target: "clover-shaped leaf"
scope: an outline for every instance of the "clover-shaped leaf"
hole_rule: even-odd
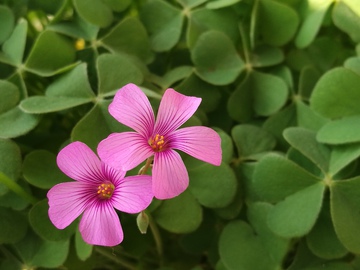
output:
[[[200,225],[202,221],[202,209],[194,197],[189,191],[186,191],[181,194],[173,199],[164,201],[153,213],[153,217],[158,224],[165,229],[171,232],[178,233],[188,233],[193,231],[197,229]]]
[[[237,53],[233,43],[226,35],[218,31],[207,31],[200,36],[197,41],[191,52],[192,59],[196,68],[195,70],[199,77],[212,84],[219,85],[225,85],[234,81],[244,68],[244,62]],[[209,52],[212,56],[210,59],[208,56]]]
[[[360,253],[360,236],[357,232],[360,225],[360,207],[359,209],[360,201],[359,193],[360,191],[360,178],[353,178],[353,179],[338,181],[334,181],[330,187],[331,195],[331,210],[332,218],[335,230],[338,237],[342,244],[350,251],[356,253]]]
[[[360,76],[357,74],[345,68],[339,67],[331,70],[324,74],[319,80],[311,96],[310,102],[311,108],[323,116],[329,118],[337,118],[359,114],[360,114],[360,108],[357,101],[360,99],[360,91],[358,91],[360,87]],[[346,88],[346,92],[342,90]]]
[[[45,96],[33,96],[26,99],[21,102],[20,107],[22,110],[28,113],[46,113],[63,110],[84,104],[92,101],[95,97],[95,96],[88,81],[86,66],[86,64],[81,64],[76,67],[51,84],[49,86],[46,90]]]

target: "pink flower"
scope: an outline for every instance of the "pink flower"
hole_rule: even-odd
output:
[[[138,176],[132,176],[124,178],[126,172],[116,170],[104,164],[92,151],[88,146],[80,142],[74,142],[62,149],[57,156],[57,163],[60,169],[68,176],[77,181],[61,183],[56,185],[50,189],[47,195],[49,202],[49,217],[53,224],[59,229],[63,229],[72,223],[76,218],[82,214],[79,229],[85,242],[95,245],[112,246],[118,245],[123,239],[123,233],[119,218],[114,208],[127,213],[137,213],[148,207],[152,200],[153,196],[151,188],[151,176],[144,175]]]
[[[185,96],[171,89],[167,89],[160,104],[156,121],[149,101],[143,92],[135,84],[128,84],[118,91],[109,107],[110,114],[121,123],[132,128],[135,132],[112,133],[98,145],[99,156],[110,166],[124,170],[129,170],[135,167],[149,157],[154,156],[152,175],[153,183],[153,193],[157,199],[167,199],[177,196],[187,188],[189,181],[187,170],[179,154],[174,149],[180,150],[200,160],[219,166],[222,158],[221,139],[215,131],[207,127],[197,126],[177,129],[183,124],[194,114],[201,102],[201,98]]]

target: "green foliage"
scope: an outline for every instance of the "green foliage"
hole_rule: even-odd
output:
[[[360,6],[358,0],[170,0],[68,0],[56,1],[34,0],[0,0],[0,270],[41,269],[140,269],[179,270],[187,269],[248,270],[279,270],[360,269],[360,171],[359,167],[360,147]],[[190,179],[189,188],[176,198],[160,201],[155,199],[145,213],[150,218],[147,234],[141,234],[136,227],[136,215],[119,213],[125,237],[121,245],[110,249],[91,246],[84,242],[78,229],[78,220],[63,230],[58,230],[48,219],[47,191],[56,184],[71,180],[57,168],[56,156],[60,149],[70,141],[83,141],[95,151],[99,142],[113,132],[130,131],[109,114],[108,108],[117,90],[128,83],[137,83],[149,98],[156,112],[165,89],[172,88],[184,95],[202,97],[202,102],[196,114],[186,125],[202,125],[214,128],[220,134],[223,159],[220,166],[214,166],[182,154]],[[126,174],[137,175],[138,167]]]

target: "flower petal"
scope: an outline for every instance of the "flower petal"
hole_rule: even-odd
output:
[[[170,132],[175,130],[183,124],[194,114],[201,102],[201,98],[185,96],[177,92],[172,89],[167,89],[162,98],[159,108],[156,121],[154,130],[154,134],[166,135]]]
[[[65,183],[61,183],[56,185],[49,190],[47,194],[49,206],[48,214],[51,221],[58,229],[63,229],[71,224],[88,206],[91,199],[91,184],[90,187],[87,183],[79,182],[67,182]]]
[[[153,170],[152,174],[153,182],[153,188],[154,196],[159,199],[167,199],[172,198],[177,196],[181,193],[187,188],[189,183],[189,179],[187,171],[185,166],[179,154],[171,149],[166,151],[160,152],[155,154],[154,159]]]
[[[105,139],[99,143],[97,151],[102,161],[106,163],[113,168],[122,170],[127,171],[134,168],[142,162],[153,154],[153,152],[151,148],[145,139],[139,134],[135,132],[123,132],[121,133],[115,133],[111,134]]]
[[[124,178],[122,182],[117,186],[113,194],[112,199],[112,203],[115,208],[123,212],[132,213],[138,213],[144,210],[148,207],[151,202],[153,198],[152,185],[152,181],[151,176],[147,175],[140,175],[136,176],[132,176]]]
[[[102,169],[103,173],[107,180],[111,181],[115,186],[122,182],[123,178],[125,177],[126,171],[121,170],[117,170],[112,167],[109,166],[103,162],[102,163]]]
[[[117,245],[121,243],[123,239],[123,231],[121,227],[120,221],[118,216],[111,204],[111,203],[103,201],[94,201],[94,203],[85,211],[80,222],[79,229],[81,234],[83,238],[86,243],[94,245],[109,246],[113,246]]]
[[[170,147],[180,150],[196,158],[214,165],[219,166],[221,163],[222,158],[221,139],[217,132],[210,128],[201,126],[194,126],[180,129],[175,131],[169,135],[171,142]]]
[[[61,171],[71,178],[78,181],[85,182],[99,182],[99,179],[103,179],[103,176],[101,172],[101,163],[99,159],[91,149],[85,144],[81,142],[73,142],[68,145],[60,151],[57,157],[57,164]]]
[[[146,137],[151,137],[154,125],[154,115],[153,110],[148,99],[144,93],[142,92],[140,88],[133,84],[128,84],[118,90],[112,102],[109,106],[109,112],[116,120],[125,125],[130,127],[141,134]]]

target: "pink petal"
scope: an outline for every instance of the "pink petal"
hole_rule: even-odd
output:
[[[109,111],[112,116],[121,123],[125,125],[130,127],[144,136],[148,137],[152,135],[154,124],[154,115],[153,110],[148,99],[144,93],[142,92],[140,88],[133,84],[128,84],[118,90],[112,102],[109,106]]]
[[[121,243],[123,239],[123,231],[121,227],[120,221],[118,216],[111,204],[111,203],[103,201],[94,201],[94,203],[85,211],[80,222],[79,229],[81,234],[83,238],[86,243],[94,245],[109,246],[115,246]]]
[[[153,170],[152,174],[153,182],[153,188],[154,196],[159,199],[167,199],[172,198],[177,196],[181,193],[187,188],[189,183],[189,179],[187,171],[185,166],[179,154],[171,149],[166,151],[160,152],[155,154],[154,159]]]
[[[132,213],[138,213],[144,210],[148,207],[151,202],[153,198],[152,185],[152,181],[151,176],[147,175],[140,175],[136,176],[132,176],[124,178],[122,182],[117,186],[115,191],[112,197],[112,203],[115,208],[123,212]]]
[[[121,170],[117,170],[112,167],[109,166],[103,162],[102,163],[102,170],[104,175],[106,179],[112,182],[115,186],[119,184],[123,179],[125,177],[126,171]]]
[[[159,108],[155,125],[154,132],[156,134],[165,135],[172,131],[176,130],[178,128],[183,124],[194,114],[201,102],[201,98],[185,96],[177,92],[172,89],[167,89],[162,98]]]
[[[221,141],[220,137],[217,132],[216,132],[210,128],[201,126],[194,126],[180,129],[175,131],[169,135],[171,142],[171,147],[182,151],[196,158],[214,165],[218,166],[221,164],[222,156]]]
[[[134,168],[142,162],[153,154],[153,152],[147,141],[139,134],[135,132],[124,132],[120,133],[114,133],[110,135],[105,139],[99,143],[97,151],[102,161],[106,163],[113,168],[122,170],[127,171]]]
[[[91,149],[85,144],[81,142],[73,142],[68,145],[62,149],[59,153],[57,157],[57,164],[61,171],[71,178],[78,181],[87,182],[98,182],[98,180],[103,178],[101,171],[101,163],[99,159]]]
[[[86,183],[80,182],[67,182],[65,183],[61,183],[56,185],[49,190],[47,194],[49,206],[48,214],[50,219],[55,226],[59,229],[63,229],[68,226],[85,210],[89,203],[89,197],[91,201],[91,198],[92,187]]]

